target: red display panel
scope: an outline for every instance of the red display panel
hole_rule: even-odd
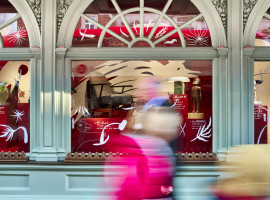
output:
[[[267,106],[256,105],[255,103],[254,108],[254,143],[257,144],[267,144],[267,135],[268,117],[269,117],[268,114]]]

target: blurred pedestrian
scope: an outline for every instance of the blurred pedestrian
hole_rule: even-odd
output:
[[[169,146],[168,143],[176,137],[179,125],[182,120],[178,113],[174,112],[173,108],[167,107],[156,107],[154,106],[147,109],[143,114],[140,128],[136,132],[135,134],[120,136],[114,143],[115,148],[118,148],[122,152],[128,153],[127,157],[120,159],[121,163],[113,164],[119,167],[118,169],[114,167],[114,173],[118,173],[119,176],[109,179],[109,184],[117,188],[112,195],[112,199],[123,200],[161,199],[168,200],[173,200],[173,178],[175,170],[175,157],[173,152]],[[121,137],[126,137],[124,140],[120,138]]]
[[[270,161],[269,157],[270,153],[270,145],[242,145],[244,146],[235,147],[230,150],[228,155],[227,164],[227,169],[230,170],[225,171],[229,176],[220,180],[213,188],[213,192],[219,200],[264,200],[269,199],[270,195]]]

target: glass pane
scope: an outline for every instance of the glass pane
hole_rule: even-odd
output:
[[[212,46],[211,41],[211,39],[208,27],[204,19],[205,18],[200,18],[200,19],[192,23],[182,31],[184,35],[186,43],[186,46],[193,47],[191,46],[199,47]]]
[[[28,152],[30,151],[30,85],[30,61],[0,61],[0,136],[0,151],[9,152],[21,151]]]
[[[115,6],[110,0],[104,0],[98,1],[96,0],[91,3],[84,13],[86,15],[105,27],[110,22],[109,30],[111,30],[105,34],[102,42],[102,47],[127,47],[129,43],[136,39],[140,38],[140,18],[139,5],[140,1],[136,0],[128,1],[119,0]],[[144,5],[148,9],[154,9],[153,11],[145,10],[144,15],[143,28],[144,26],[144,39],[149,38],[149,41],[142,41],[140,40],[133,45],[133,47],[151,47],[152,43],[161,38],[172,31],[177,27],[190,20],[200,13],[190,0],[174,0],[165,12],[169,19],[164,17],[162,19],[154,32],[153,36],[149,37],[151,31],[157,22],[160,15],[168,1],[166,0],[145,0]],[[97,47],[102,32],[103,32],[102,28],[84,19],[79,20],[79,21],[74,34],[73,43],[73,47]],[[211,40],[208,28],[203,18],[202,18],[184,28],[183,33],[186,40],[187,46],[211,46]],[[157,44],[155,45],[158,47],[182,47],[178,31]],[[121,11],[124,12],[124,20],[120,16],[111,23],[110,23],[113,18],[118,15],[118,6]],[[114,32],[121,38],[115,37],[110,31]],[[138,10],[134,10],[135,7]]]
[[[256,32],[255,46],[270,46],[270,20],[264,17],[263,18],[260,23],[257,33]]]
[[[254,125],[254,143],[257,144],[267,144],[269,140],[269,118],[270,96],[269,97],[270,92],[269,88],[270,82],[270,61],[265,61],[267,62],[255,62],[254,71]]]
[[[139,133],[140,118],[148,104],[156,98],[162,98],[182,116],[183,122],[179,121],[177,137],[172,143],[176,152],[212,152],[212,61],[159,60],[151,60],[137,61],[127,60],[107,61],[73,61],[72,64],[71,90],[72,98],[72,117],[71,121],[72,133],[71,139],[72,145],[72,152],[107,152],[118,137],[123,135],[129,137]]]
[[[28,34],[26,28],[22,19],[20,18],[8,26],[0,30],[0,32],[3,37],[4,45],[6,48],[13,47],[29,47],[29,43]],[[0,2],[0,25],[6,22],[14,17],[18,14],[14,7],[7,1],[3,2]]]

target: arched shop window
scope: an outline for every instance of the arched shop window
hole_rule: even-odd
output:
[[[270,46],[270,7],[264,15],[260,23],[257,33],[256,32],[255,46]]]
[[[211,40],[208,28],[203,16],[197,8],[189,1],[176,0],[172,1],[163,0],[159,1],[155,0],[136,1],[112,0],[106,0],[102,1],[94,0],[81,16],[74,33],[73,42],[72,46],[75,47],[156,47],[202,47],[211,46]]]
[[[0,8],[0,48],[21,47],[29,47],[29,43],[28,34],[24,23],[21,17],[21,16],[11,4],[11,3],[7,1],[3,1],[1,2],[0,3],[1,7]]]
[[[9,1],[0,1],[0,51],[1,57],[7,60],[0,60],[0,151],[9,152],[23,152],[30,152],[30,61],[8,60],[9,56],[5,54],[5,51],[1,51],[2,48],[25,47],[29,47],[29,41],[27,31],[21,16],[12,5]]]
[[[136,60],[128,59],[108,60],[104,59],[92,60],[72,60],[71,70],[71,152],[104,152],[109,145],[112,138],[118,134],[128,134],[141,111],[139,107],[142,102],[138,101],[138,82],[146,80],[155,80],[159,87],[161,96],[166,96],[172,103],[176,111],[182,115],[184,122],[179,124],[179,132],[175,152],[204,152],[212,152],[212,60],[196,60],[162,59],[140,60],[136,57]],[[142,47],[211,47],[211,39],[208,28],[203,16],[191,1],[185,1],[177,0],[173,1],[139,0],[127,2],[123,0],[101,1],[97,0],[92,2],[81,16],[74,33],[73,42],[73,47],[127,47],[131,48]],[[148,85],[144,84],[145,90],[148,91]],[[194,94],[195,88],[198,93]]]

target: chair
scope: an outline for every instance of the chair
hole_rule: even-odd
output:
[[[112,86],[107,79],[102,73],[96,72],[91,72],[90,75],[88,82],[87,80],[86,94],[87,100],[88,110],[92,112],[108,112],[110,118],[112,115],[112,113],[114,109],[119,109],[121,105],[122,106],[129,106],[133,103],[133,99],[132,95],[126,94],[124,94],[124,89],[127,87],[132,87],[132,85],[124,85]],[[114,91],[114,87],[121,87],[123,92],[119,93],[118,93]]]

